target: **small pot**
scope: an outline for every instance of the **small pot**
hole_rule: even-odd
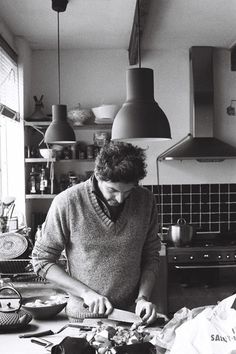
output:
[[[188,224],[184,218],[181,218],[177,220],[177,224],[170,225],[168,229],[168,238],[176,247],[185,246],[190,244],[194,233],[194,229],[192,225]]]

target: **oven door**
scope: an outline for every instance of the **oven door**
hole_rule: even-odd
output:
[[[168,264],[168,314],[171,316],[182,307],[186,307],[190,309],[197,307],[209,305],[215,305],[219,301],[233,294],[236,290],[236,263],[230,264],[211,264]]]

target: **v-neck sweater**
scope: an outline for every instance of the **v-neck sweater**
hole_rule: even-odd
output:
[[[151,270],[156,274],[158,270],[160,243],[157,233],[158,225],[156,205],[153,194],[145,188],[138,186],[134,188],[124,204],[123,210],[115,222],[108,218],[99,204],[96,196],[92,191],[92,183],[90,179],[64,191],[54,198],[42,229],[42,236],[36,242],[32,253],[34,270],[39,274],[44,277],[51,266],[57,262],[63,250],[65,249],[68,263],[68,271],[72,277],[82,282],[95,291],[107,297],[115,307],[128,308],[134,301],[138,293],[139,283],[142,271],[146,269]],[[79,317],[79,311],[84,311],[80,299],[71,295],[67,307],[68,316]]]

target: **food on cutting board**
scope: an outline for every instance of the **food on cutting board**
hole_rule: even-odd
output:
[[[110,325],[105,325],[100,321],[98,326],[94,328],[88,333],[86,335],[86,339],[96,350],[98,354],[111,354],[116,353],[115,348],[127,345],[149,342],[153,339],[153,335],[145,328],[142,325],[135,329],[122,327],[123,326],[118,326],[114,327]]]
[[[24,304],[24,306],[29,307],[43,307],[55,305],[64,303],[65,301],[65,297],[60,295],[51,295],[47,300],[43,300],[38,298],[39,299],[36,299],[32,302],[28,302]]]

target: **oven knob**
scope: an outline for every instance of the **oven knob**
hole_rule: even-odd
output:
[[[218,259],[222,259],[222,256],[220,255],[218,255]]]
[[[176,262],[177,258],[175,255],[173,258]]]
[[[226,255],[226,258],[229,259],[230,257],[230,255]]]
[[[194,260],[194,256],[191,255],[189,258],[190,260]]]
[[[209,254],[205,254],[204,253],[203,258],[208,259],[209,258]]]

